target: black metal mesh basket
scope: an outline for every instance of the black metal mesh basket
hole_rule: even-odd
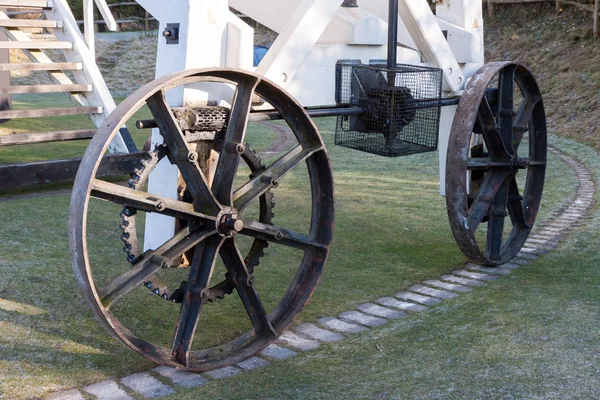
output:
[[[442,70],[435,68],[400,64],[394,69],[388,69],[383,61],[375,60],[367,66],[355,60],[338,61],[336,68],[336,102],[341,105],[359,106],[365,110],[363,114],[355,116],[339,116],[336,128],[335,143],[342,146],[388,157],[395,157],[437,150],[440,115],[440,104],[442,88]]]

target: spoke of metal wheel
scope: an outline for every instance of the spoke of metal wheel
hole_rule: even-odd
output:
[[[172,358],[183,365],[187,366],[190,352],[202,307],[205,301],[204,297],[205,291],[209,286],[211,277],[214,269],[217,254],[224,239],[216,234],[196,246],[185,291],[184,298],[181,307],[177,325],[172,344]]]
[[[307,159],[313,154],[322,148],[311,148],[303,149],[299,144],[277,160],[259,175],[249,181],[243,186],[233,193],[234,207],[239,210],[243,210],[246,206],[277,184],[280,179],[289,171]]]
[[[525,132],[527,132],[534,108],[540,98],[533,99],[526,97],[521,104],[514,120],[513,125],[513,130],[514,134],[513,141],[513,146],[516,152],[519,147]]]
[[[92,189],[91,196],[110,201],[120,205],[127,206],[142,211],[162,214],[187,220],[201,219],[215,221],[216,217],[196,212],[193,205],[187,203],[158,196],[124,186],[96,179],[95,179],[92,185]]]
[[[505,147],[510,155],[513,155],[515,151],[513,147],[513,137],[514,91],[515,83],[514,79],[516,66],[508,66],[500,71],[499,76],[498,109],[498,119],[499,133]]]
[[[498,134],[494,117],[488,101],[484,95],[478,110],[477,118],[486,145],[491,158],[495,159],[504,158],[510,158],[509,153],[502,139]]]
[[[513,177],[509,183],[508,198],[507,206],[509,214],[511,218],[513,225],[518,227],[531,229],[531,225],[527,223],[527,218],[524,211],[522,203],[522,198],[520,194],[516,179]]]
[[[148,107],[152,113],[167,147],[169,160],[173,163],[177,165],[190,193],[194,199],[194,207],[196,211],[207,213],[216,213],[220,210],[220,206],[213,195],[209,188],[205,177],[201,170],[197,160],[197,154],[190,151],[184,136],[176,121],[172,111],[165,99],[164,91],[161,90],[150,97],[147,101]]]
[[[108,308],[113,303],[130,292],[159,271],[161,269],[166,267],[182,254],[212,235],[216,234],[216,230],[197,230],[190,233],[190,227],[186,227],[176,235],[156,250],[145,253],[142,259],[135,264],[131,269],[114,280],[99,290],[99,296],[103,305]]]
[[[217,200],[224,205],[233,206],[232,195],[232,189],[239,163],[240,155],[243,151],[243,143],[246,132],[249,114],[255,89],[260,81],[252,77],[248,77],[238,83],[233,102],[222,151],[219,158],[213,182],[212,189]]]
[[[498,260],[501,258],[500,253],[502,245],[503,234],[506,211],[508,195],[508,184],[505,180],[495,195],[493,202],[490,206],[488,214],[488,221],[486,247],[486,251],[490,259],[494,260]]]
[[[254,331],[258,334],[272,336],[277,336],[275,331],[270,322],[267,314],[256,290],[254,286],[254,279],[246,267],[245,263],[233,238],[228,238],[220,249],[221,257],[227,269],[229,277],[233,283],[243,304],[252,323]]]
[[[504,184],[510,173],[509,171],[493,171],[486,176],[480,188],[477,196],[470,207],[468,214],[468,220],[469,228],[472,232],[476,231],[484,216],[488,213],[489,209],[497,194]]]
[[[319,243],[309,236],[281,228],[271,225],[253,221],[244,220],[244,229],[237,234],[239,234],[256,238],[302,250],[321,249],[326,249],[327,245]]]

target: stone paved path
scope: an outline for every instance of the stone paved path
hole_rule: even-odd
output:
[[[173,387],[184,389],[196,388],[216,379],[227,379],[248,371],[266,367],[275,362],[297,356],[301,353],[318,349],[320,345],[343,340],[344,335],[358,334],[386,324],[391,320],[405,317],[412,313],[422,312],[444,301],[450,301],[480,287],[492,284],[495,279],[499,279],[526,265],[559,245],[564,235],[583,221],[592,205],[595,188],[591,173],[580,163],[560,152],[550,149],[574,170],[579,180],[576,199],[559,211],[549,220],[537,227],[515,259],[497,268],[491,268],[469,263],[437,279],[426,280],[392,296],[378,298],[375,303],[357,304],[356,309],[341,313],[338,317],[324,317],[319,319],[318,324],[305,323],[283,333],[274,344],[270,345],[258,355],[236,365],[200,374],[189,373],[161,366],[155,367],[151,371],[133,374],[117,382],[112,379],[84,387],[82,391],[70,390],[53,394],[46,399],[59,400],[79,400],[90,398],[101,400],[127,400],[137,398],[157,398],[174,393]]]

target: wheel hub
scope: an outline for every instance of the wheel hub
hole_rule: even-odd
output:
[[[244,222],[240,217],[238,211],[233,208],[226,207],[219,214],[217,218],[216,223],[217,230],[220,235],[224,237],[231,237],[238,232],[244,229]]]

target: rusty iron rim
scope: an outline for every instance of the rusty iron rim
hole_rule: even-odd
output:
[[[470,260],[485,265],[500,265],[509,261],[519,252],[532,229],[540,204],[545,177],[547,150],[546,120],[542,98],[539,88],[531,72],[522,64],[511,62],[495,62],[484,65],[471,79],[459,103],[453,123],[449,140],[446,169],[446,196],[447,210],[453,235],[459,247]],[[496,77],[498,81],[496,111],[486,94]],[[528,134],[527,156],[518,153],[524,134]],[[515,110],[514,97],[515,88],[519,90],[522,101]],[[507,215],[513,227],[508,234],[503,234],[505,222]],[[480,136],[485,146],[474,148],[472,138]],[[485,238],[479,244],[476,238],[477,231],[486,228]],[[521,194],[516,176],[524,176],[525,184]]]
[[[161,78],[144,86],[120,104],[99,129],[86,151],[76,178],[72,195],[69,222],[69,237],[74,273],[78,284],[95,317],[112,336],[141,355],[158,363],[192,371],[205,371],[230,365],[248,358],[268,345],[287,329],[312,295],[319,280],[329,252],[334,222],[333,181],[328,157],[317,128],[302,107],[282,89],[260,76],[240,70],[216,68],[184,71]],[[148,254],[128,272],[101,288],[96,286],[88,254],[87,230],[88,206],[91,196],[148,212],[158,212],[167,215],[183,215],[190,221],[189,225],[153,253]],[[144,105],[148,105],[160,128],[167,145],[169,161],[177,165],[194,198],[194,205],[155,197],[97,179],[96,173],[109,144],[121,127]],[[169,348],[159,346],[136,336],[113,315],[109,305],[143,283],[142,277],[169,266],[169,260],[188,249],[191,242],[196,250],[172,342]],[[193,154],[189,154],[184,138],[173,117],[164,95],[165,91],[187,84],[207,81],[235,85],[236,90],[228,126],[212,187],[209,188]],[[256,93],[273,106],[284,118],[294,133],[298,144],[268,167],[264,172],[234,191],[233,182],[240,158],[238,149],[244,138],[252,97]],[[215,260],[219,255],[227,268],[230,280],[236,289],[252,324],[252,329],[229,343],[203,350],[191,350],[193,340]],[[235,234],[264,239],[272,243],[300,249],[304,254],[295,276],[281,299],[271,313],[266,313],[253,283],[254,278],[245,265],[235,241]],[[310,182],[311,219],[309,233],[301,234],[283,228],[244,219],[243,211],[247,204],[277,185],[285,173],[300,165],[306,165]]]

